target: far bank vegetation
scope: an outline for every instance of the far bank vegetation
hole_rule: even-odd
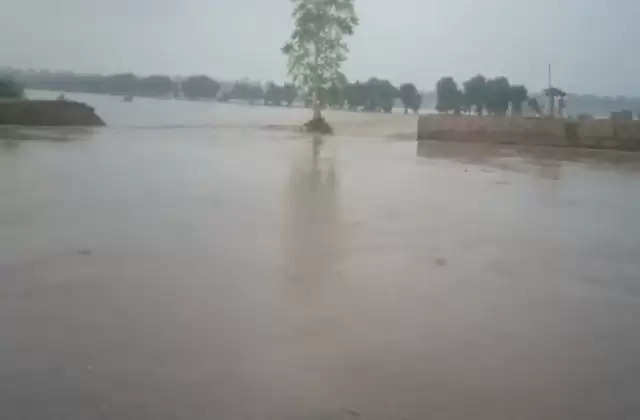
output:
[[[448,113],[492,115],[510,114],[541,115],[548,113],[549,100],[544,91],[532,93],[524,86],[511,84],[508,79],[501,77],[489,79],[479,75],[459,84],[452,78],[444,78],[439,81],[434,91],[420,91],[414,83],[407,83],[397,86],[384,79],[373,77],[365,81],[350,82],[342,75],[329,88],[321,90],[319,99],[323,107],[356,111],[377,112],[390,112],[392,108],[401,108],[405,113],[417,112],[421,109],[433,109]],[[21,98],[24,94],[24,88],[41,89],[63,92],[75,92],[161,98],[177,98],[197,100],[214,100],[273,106],[311,105],[311,97],[291,84],[261,83],[244,79],[231,83],[216,80],[207,76],[171,77],[164,75],[139,76],[129,73],[110,75],[79,74],[70,72],[28,71],[4,68],[0,72],[0,99]],[[608,97],[567,93],[565,98],[565,115],[580,118],[594,116],[607,117],[613,112],[630,109],[634,116],[640,115],[640,98],[620,97]],[[511,88],[507,96],[506,84]],[[492,99],[488,98],[489,94],[495,95]]]

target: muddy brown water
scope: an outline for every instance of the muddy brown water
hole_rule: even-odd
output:
[[[370,115],[332,113],[340,129],[337,136],[320,138],[286,129],[264,129],[304,121],[306,111],[138,99],[129,105],[116,98],[75,95],[91,103],[111,126],[99,129],[2,129],[0,136],[0,417],[10,419],[560,419],[630,419],[640,417],[640,221],[640,154],[408,141],[415,117],[385,116],[378,128]]]

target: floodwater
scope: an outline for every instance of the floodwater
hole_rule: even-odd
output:
[[[313,137],[287,127],[304,121],[307,110],[141,99],[125,105],[119,98],[69,94],[93,105],[110,126],[96,129],[0,129],[0,417],[10,419],[191,419],[639,419],[640,415],[640,154],[411,141],[414,116],[331,113],[339,132],[333,137]],[[30,92],[35,96],[57,96],[57,92]]]

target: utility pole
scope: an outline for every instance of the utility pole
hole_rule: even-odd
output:
[[[549,116],[554,119],[555,109],[554,111],[555,105],[555,97],[553,96],[553,92],[551,91],[552,87],[552,79],[551,64],[549,64],[548,67],[548,86],[549,108]]]

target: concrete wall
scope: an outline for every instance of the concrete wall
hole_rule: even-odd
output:
[[[12,101],[0,102],[0,125],[53,126],[101,126],[106,124],[95,114],[94,109],[87,105],[82,103],[69,101],[39,101],[20,100]]]
[[[570,121],[559,119],[547,119],[512,117],[489,117],[438,115],[429,115],[420,117],[418,125],[418,140],[444,140],[499,143],[531,144],[636,150],[640,149],[640,121],[626,121],[594,120],[579,122]]]

